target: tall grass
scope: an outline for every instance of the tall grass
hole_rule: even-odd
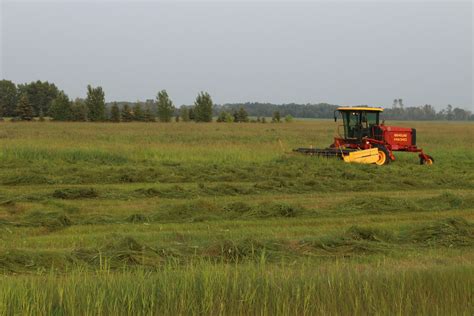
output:
[[[303,264],[297,267],[289,265],[269,266],[263,261],[257,264],[231,265],[216,265],[205,263],[196,263],[179,268],[171,265],[156,273],[141,271],[114,273],[108,272],[106,267],[95,274],[73,272],[63,276],[48,274],[41,276],[23,276],[12,278],[0,277],[0,315],[30,314],[41,315],[173,315],[194,314],[217,315],[289,315],[405,315],[409,314],[440,315],[471,315],[474,311],[472,303],[472,267],[462,266],[398,269],[384,267],[348,266],[336,262],[334,266],[323,268]]]

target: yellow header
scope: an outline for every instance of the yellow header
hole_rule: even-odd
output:
[[[375,111],[382,112],[383,110],[383,108],[375,107],[340,107],[336,109],[339,111]]]

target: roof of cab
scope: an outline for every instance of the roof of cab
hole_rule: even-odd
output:
[[[339,111],[369,111],[382,112],[383,110],[383,108],[377,107],[365,107],[358,106],[354,107],[340,107],[336,109]]]

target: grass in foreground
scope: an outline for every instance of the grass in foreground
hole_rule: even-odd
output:
[[[258,264],[218,265],[207,263],[188,264],[184,267],[165,267],[157,272],[136,271],[132,272],[110,273],[105,269],[95,273],[73,272],[63,276],[48,274],[40,276],[1,277],[2,287],[0,291],[0,313],[5,315],[24,314],[59,315],[115,315],[119,314],[138,315],[162,314],[173,315],[181,314],[284,315],[292,314],[305,315],[357,315],[380,314],[470,315],[472,311],[472,278],[473,268],[465,266],[439,266],[395,268],[382,263],[375,267],[364,265],[349,265],[335,261],[331,267],[316,267],[312,264],[299,264],[297,269],[293,264],[266,265],[263,258]]]

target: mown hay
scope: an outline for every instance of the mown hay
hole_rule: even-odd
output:
[[[62,269],[66,266],[74,262],[74,258],[66,253],[50,251],[27,250],[13,249],[0,251],[0,271],[11,273],[19,273],[32,270],[39,271],[50,271],[53,269]]]
[[[378,229],[356,226],[352,226],[345,232],[344,237],[347,239],[359,241],[385,242],[393,241],[394,239],[393,235],[386,231]]]
[[[417,211],[449,210],[461,208],[464,205],[474,201],[471,197],[466,200],[451,192],[446,192],[436,196],[428,198],[412,198],[410,199],[402,198],[371,196],[372,197],[363,196],[357,197],[341,203],[336,206],[337,210],[345,212],[363,212],[373,213],[394,212]]]
[[[401,234],[401,240],[410,243],[414,243],[427,246],[445,246],[449,247],[470,246],[474,245],[474,225],[470,223],[463,218],[456,217],[454,218],[449,218],[433,222],[407,231]]]
[[[430,210],[446,210],[457,209],[461,207],[464,203],[463,199],[455,194],[450,192],[445,192],[435,197],[433,197],[419,200],[419,204],[425,209]]]
[[[229,212],[234,212],[239,214],[243,214],[247,212],[251,211],[252,207],[248,204],[244,202],[240,201],[236,201],[238,202],[233,202],[228,204],[224,207],[224,211]]]
[[[363,212],[377,213],[386,212],[411,211],[419,210],[419,206],[414,203],[414,201],[401,198],[381,197],[374,196],[369,198],[366,196],[359,196],[343,202],[337,205],[337,210],[345,212],[354,212],[352,211]]]
[[[150,218],[154,221],[166,221],[179,222],[186,221],[184,222],[201,221],[211,219],[217,216],[222,209],[218,207],[215,203],[208,201],[199,199],[184,203],[169,205],[162,205],[159,212],[156,213]]]
[[[214,185],[205,185],[201,183],[200,183],[198,187],[202,193],[209,195],[242,195],[251,194],[255,192],[249,188],[239,185],[230,184],[226,183]]]
[[[140,188],[136,190],[135,189],[135,193],[140,196],[149,197],[161,196],[160,195],[161,193],[162,192],[154,188]]]
[[[93,188],[67,188],[65,189],[58,189],[53,192],[52,196],[55,198],[63,199],[67,199],[71,200],[78,199],[95,198],[99,196],[98,191]]]
[[[76,249],[71,253],[74,257],[90,265],[100,265],[107,261],[107,265],[111,268],[118,268],[124,266],[134,265],[151,266],[155,266],[162,260],[155,250],[150,247],[143,245],[133,238],[128,236],[118,236],[111,241],[98,248],[93,249],[83,248]]]
[[[46,212],[36,211],[26,215],[23,219],[19,224],[21,226],[31,226],[36,227],[41,226],[46,228],[52,231],[67,227],[73,224],[72,220],[66,215],[64,213],[52,212]]]
[[[160,189],[151,187],[149,188],[140,188],[134,191],[135,195],[139,197],[151,197],[174,198],[188,198],[195,195],[190,190],[186,190],[181,186],[177,185],[173,185],[173,186],[165,188]]]
[[[276,243],[262,240],[258,240],[250,238],[239,240],[233,240],[225,239],[215,243],[207,247],[204,252],[204,256],[214,259],[218,259],[227,262],[236,262],[248,259],[259,259],[263,255],[267,255],[279,250],[280,246]]]
[[[84,225],[99,225],[115,223],[121,222],[116,218],[107,214],[91,214],[93,215],[89,215],[86,217],[82,217],[82,218],[79,223],[79,224]]]
[[[3,185],[21,185],[42,184],[54,184],[53,180],[44,176],[36,174],[25,174],[23,175],[15,175],[5,178],[2,182]]]
[[[317,251],[321,251],[326,254],[347,256],[361,254],[368,254],[388,251],[391,248],[393,248],[394,244],[389,244],[395,240],[394,236],[388,232],[378,229],[367,227],[352,226],[341,234],[331,235],[313,240],[304,240],[300,242],[300,245],[307,248],[309,246]]]
[[[132,223],[141,223],[148,222],[150,221],[149,217],[139,213],[138,213],[130,215],[126,219],[126,221]]]
[[[299,206],[276,202],[264,202],[254,207],[244,215],[247,217],[265,218],[278,217],[295,217],[301,214],[305,210]]]

